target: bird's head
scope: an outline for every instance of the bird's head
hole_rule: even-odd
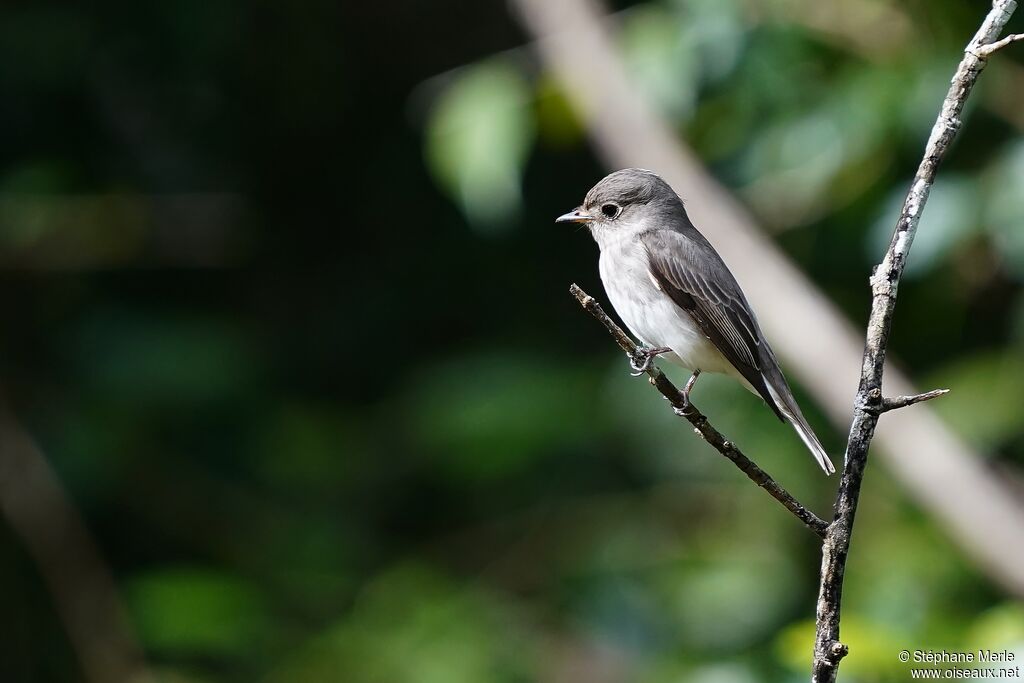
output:
[[[586,225],[596,237],[613,233],[635,232],[643,229],[644,217],[677,207],[682,208],[681,200],[666,182],[653,172],[641,169],[631,168],[613,172],[601,180],[588,192],[582,204],[572,211],[557,218],[555,223],[577,223]]]

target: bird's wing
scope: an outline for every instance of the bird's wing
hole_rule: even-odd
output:
[[[655,231],[640,236],[648,257],[651,275],[666,294],[692,318],[702,332],[753,387],[780,418],[784,418],[765,382],[762,372],[762,338],[755,319],[738,284],[717,253],[708,243],[696,241],[684,234],[672,231]]]

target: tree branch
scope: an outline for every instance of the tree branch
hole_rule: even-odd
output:
[[[698,435],[734,464],[756,484],[767,492],[819,537],[824,538],[829,524],[798,501],[766,472],[739,450],[734,443],[725,438],[692,403],[684,400],[679,390],[654,363],[649,363],[645,371],[651,384],[668,400],[676,414],[690,422]],[[638,358],[638,348],[632,340],[604,311],[598,302],[574,283],[570,288],[570,292],[585,310],[602,323],[622,350],[632,359]]]
[[[938,389],[914,395],[906,395],[889,398],[883,398],[879,412],[887,412],[939,397],[949,392],[949,389]]]
[[[833,683],[836,679],[839,663],[849,650],[839,640],[841,595],[852,530],[869,449],[880,414],[887,409],[882,396],[883,369],[898,287],[922,212],[938,169],[962,123],[960,116],[965,103],[986,63],[985,57],[996,49],[996,40],[1016,7],[1015,0],[994,0],[990,12],[969,45],[954,75],[898,220],[887,252],[871,277],[872,301],[853,420],[846,450],[845,465],[834,510],[834,518],[824,541],[811,683]],[[926,399],[922,396],[907,398],[905,405]],[[895,408],[901,399],[892,399],[888,409]]]
[[[1014,42],[1024,40],[1024,34],[1011,34],[997,41],[975,48],[969,46],[966,51],[972,54],[980,60],[984,61],[995,52]]]

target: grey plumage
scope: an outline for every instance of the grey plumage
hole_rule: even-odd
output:
[[[591,189],[582,205],[558,221],[587,223],[601,250],[600,269],[602,280],[613,306],[631,331],[647,346],[671,348],[665,358],[692,370],[730,374],[762,398],[780,419],[790,422],[824,471],[830,475],[835,470],[818,439],[806,421],[737,281],[708,240],[693,226],[678,195],[655,173],[638,169],[626,169],[610,174]]]

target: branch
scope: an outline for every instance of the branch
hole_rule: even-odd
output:
[[[740,469],[751,480],[766,491],[819,537],[825,538],[828,524],[798,501],[766,472],[741,452],[734,443],[726,439],[691,402],[685,401],[677,387],[652,363],[648,363],[646,372],[652,385],[668,400],[676,414],[688,420],[693,426],[697,434]],[[604,311],[598,302],[574,283],[570,288],[570,292],[587,312],[604,325],[618,345],[631,358],[638,357],[638,347],[630,338]]]
[[[879,410],[880,413],[902,408],[939,397],[948,393],[950,389],[938,389],[914,395],[906,395],[889,398],[883,398],[881,406]]]
[[[1024,40],[1024,34],[1011,34],[997,41],[975,48],[969,46],[965,51],[972,54],[980,60],[984,61],[995,52],[1014,42]]]
[[[885,357],[899,284],[907,257],[939,166],[962,124],[960,114],[986,62],[984,57],[999,47],[995,41],[1017,6],[1015,0],[994,0],[991,11],[968,46],[954,76],[926,146],[925,152],[905,201],[887,252],[871,277],[872,301],[853,420],[846,450],[846,461],[834,510],[834,518],[824,541],[812,675],[812,683],[835,683],[840,661],[849,650],[839,640],[841,595],[852,530],[869,449],[880,414],[886,410],[933,397],[924,395],[890,400],[888,409],[882,397],[882,381]],[[928,392],[937,396],[944,392]]]

